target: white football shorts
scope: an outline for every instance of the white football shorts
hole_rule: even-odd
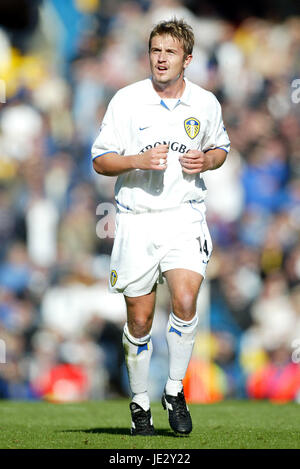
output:
[[[178,268],[191,270],[200,273],[204,278],[209,259],[212,251],[212,243],[205,216],[206,209],[204,203],[188,202],[174,209],[141,213],[118,212],[116,216],[116,228],[115,239],[111,257],[111,269],[109,285],[111,292],[120,293],[130,297],[136,297],[150,293],[156,283],[163,283],[163,273],[169,270]]]

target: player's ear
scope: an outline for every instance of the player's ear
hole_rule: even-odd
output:
[[[189,55],[186,56],[184,60],[183,66],[184,70],[190,63],[193,57],[190,53]]]

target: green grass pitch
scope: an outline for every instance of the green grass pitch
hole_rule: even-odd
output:
[[[24,402],[0,401],[0,449],[27,449],[137,449],[227,449],[253,449],[257,448],[274,449],[300,448],[300,407],[297,403],[273,404],[269,402],[239,401],[225,401],[215,404],[203,405],[189,404],[193,420],[193,432],[187,437],[178,437],[170,430],[166,413],[158,402],[152,404],[152,415],[157,434],[152,437],[132,437],[129,433],[130,423],[129,400],[109,400],[67,404],[54,404],[43,402]]]

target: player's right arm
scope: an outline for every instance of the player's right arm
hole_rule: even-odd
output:
[[[123,173],[134,170],[165,170],[168,149],[168,145],[159,145],[144,152],[139,154],[131,154],[127,155],[128,150],[135,137],[130,125],[130,111],[131,95],[127,96],[127,90],[121,92],[117,92],[109,104],[102,123],[99,134],[92,147],[93,166],[95,171],[100,174],[108,176],[117,176]]]
[[[168,145],[159,145],[148,150],[141,154],[124,156],[113,152],[108,152],[95,158],[93,161],[93,166],[95,171],[100,174],[108,176],[117,176],[125,172],[138,169],[143,170],[165,170],[167,166],[167,159]]]

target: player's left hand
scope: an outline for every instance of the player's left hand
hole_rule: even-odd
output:
[[[206,171],[210,169],[210,163],[209,159],[203,152],[196,150],[190,150],[178,159],[180,163],[184,172],[188,174],[194,174]]]

